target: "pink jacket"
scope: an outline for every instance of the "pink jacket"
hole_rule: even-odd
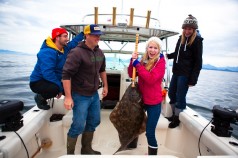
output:
[[[156,62],[154,66],[150,72],[145,69],[145,66],[140,63],[136,65],[136,69],[138,78],[138,83],[139,89],[142,95],[142,97],[144,104],[151,105],[155,105],[161,103],[163,99],[162,96],[162,89],[161,85],[165,72],[165,60],[163,55],[161,55],[159,61]],[[131,78],[132,76],[133,66],[131,61],[129,66],[128,69],[128,73]]]

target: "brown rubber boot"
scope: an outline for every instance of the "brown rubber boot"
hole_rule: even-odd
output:
[[[98,151],[94,151],[92,148],[92,144],[93,136],[94,132],[84,132],[82,135],[81,144],[82,142],[81,155],[100,155],[102,154]]]
[[[75,147],[77,140],[77,138],[72,138],[68,136],[67,139],[67,155],[74,155]]]

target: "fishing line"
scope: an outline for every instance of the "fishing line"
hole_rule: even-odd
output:
[[[25,144],[23,140],[19,134],[15,131],[14,131],[16,134],[20,139],[25,149],[27,154],[27,158],[29,158],[29,154]]]
[[[199,151],[200,156],[203,156],[201,154],[200,147],[200,143],[201,137],[203,133],[206,128],[213,120],[213,117],[210,122],[205,126],[201,133],[199,137],[198,145]]]

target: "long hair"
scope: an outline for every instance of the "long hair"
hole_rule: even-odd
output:
[[[191,46],[191,45],[194,41],[197,35],[197,33],[196,29],[193,29],[193,35],[192,33],[191,37],[188,42],[187,45]],[[181,44],[185,44],[186,40],[185,34],[183,29],[181,40]]]
[[[143,56],[142,55],[141,64],[145,65],[146,70],[149,71],[152,69],[155,63],[156,62],[158,61],[160,56],[160,52],[162,48],[162,41],[157,37],[152,37],[147,41],[146,46],[146,50]],[[159,53],[154,57],[150,59],[149,60],[148,52],[147,50],[150,43],[155,43],[157,46],[159,50]]]

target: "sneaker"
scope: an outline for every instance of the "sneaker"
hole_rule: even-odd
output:
[[[39,109],[47,110],[51,108],[49,107],[51,106],[47,105],[47,101],[39,94],[36,94],[34,98],[37,105]]]

